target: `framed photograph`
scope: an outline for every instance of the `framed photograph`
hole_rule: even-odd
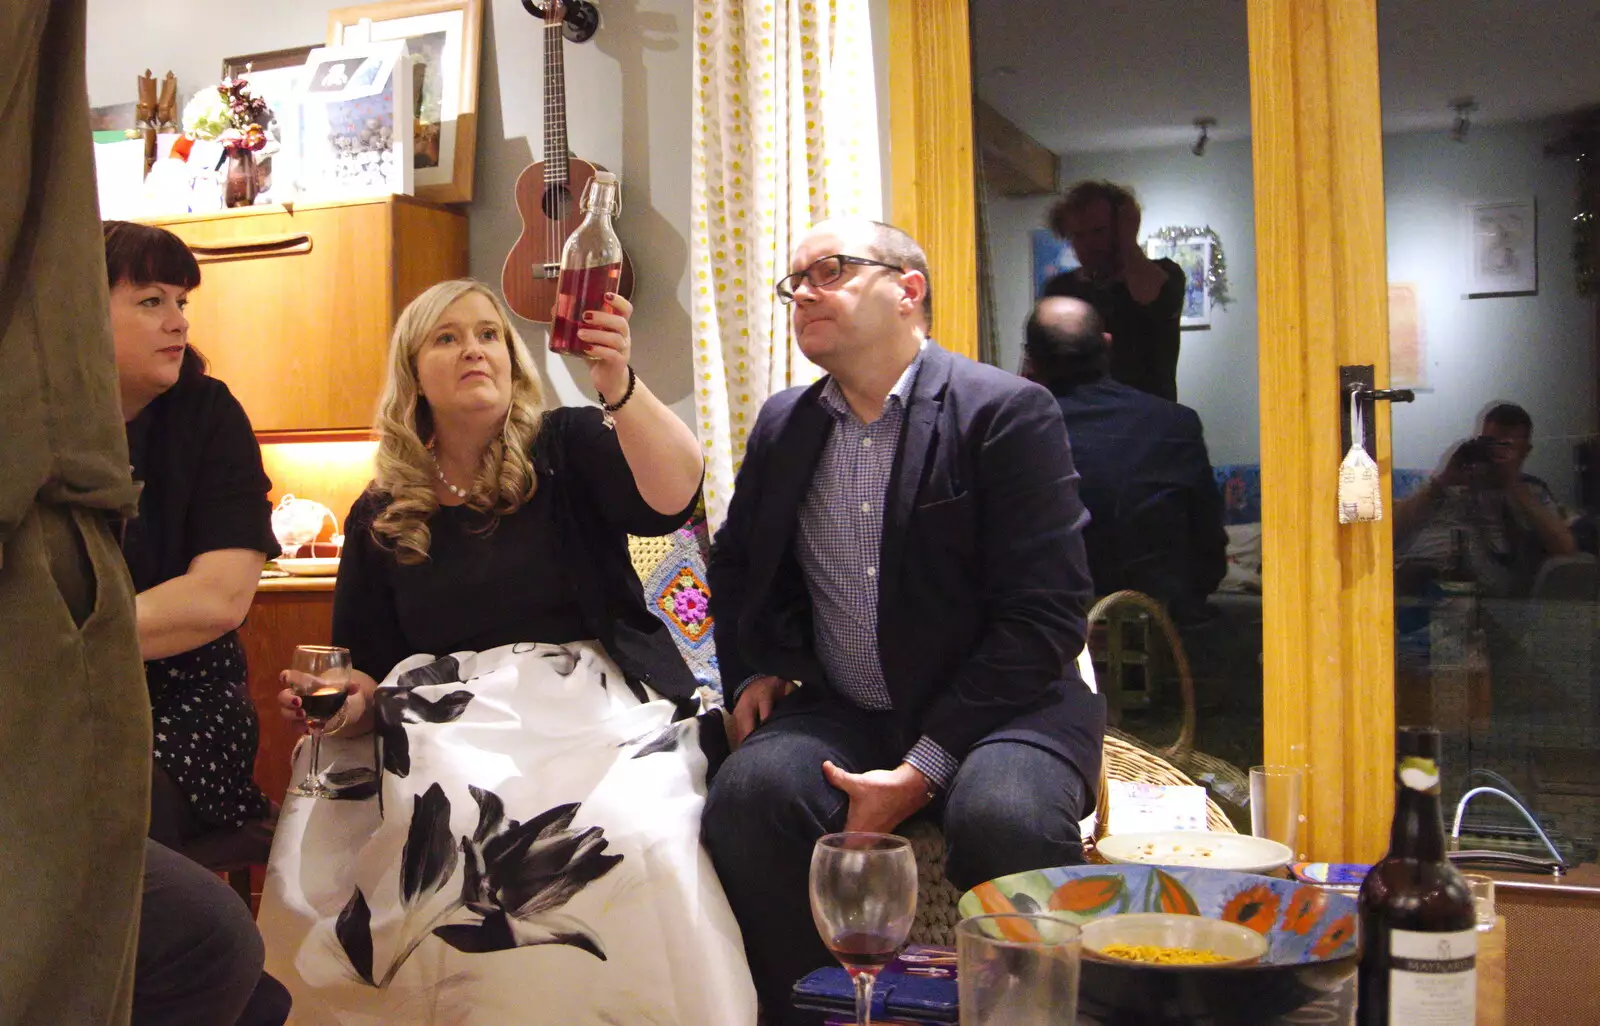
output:
[[[1041,296],[1046,283],[1057,275],[1077,268],[1080,264],[1070,242],[1057,236],[1051,229],[1037,228],[1032,231],[1032,262],[1035,297]]]
[[[249,74],[252,78],[265,72],[287,69],[299,70],[304,64],[306,57],[321,44],[300,46],[224,58],[222,62],[222,78],[233,78]]]
[[[1537,293],[1536,209],[1534,200],[1525,200],[1469,204],[1466,209],[1468,244],[1467,295],[1482,296]]]
[[[1211,264],[1213,239],[1197,234],[1186,237],[1164,238],[1152,237],[1145,242],[1146,254],[1153,260],[1165,258],[1173,260],[1184,272],[1186,280],[1185,296],[1180,318],[1180,330],[1209,329],[1211,321],[1212,296],[1207,277],[1207,271]]]
[[[413,192],[412,63],[403,40],[354,46],[321,48],[311,51],[301,72],[298,99],[291,123],[293,138],[288,148],[297,153],[296,190],[307,198],[354,198]]]
[[[472,200],[475,160],[476,125],[483,0],[396,0],[332,10],[329,14],[328,44],[335,47],[404,39],[413,60],[412,84],[415,193],[421,198],[440,203],[463,203]]]

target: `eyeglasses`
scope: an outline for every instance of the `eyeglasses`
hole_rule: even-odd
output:
[[[904,273],[905,268],[880,261],[848,255],[836,254],[820,258],[804,269],[779,280],[775,287],[776,294],[782,303],[793,303],[796,291],[803,280],[818,289],[831,285],[841,278],[847,265],[873,266],[886,268]]]

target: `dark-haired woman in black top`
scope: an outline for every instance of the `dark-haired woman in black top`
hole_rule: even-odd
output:
[[[118,379],[134,479],[143,483],[138,518],[128,523],[122,547],[137,591],[137,625],[152,707],[154,750],[151,837],[175,849],[204,831],[237,826],[270,813],[269,802],[251,778],[259,738],[256,714],[247,694],[245,656],[236,631],[251,606],[264,560],[278,551],[270,523],[269,484],[248,416],[224,383],[208,375],[200,355],[187,344],[186,296],[201,280],[198,265],[181,239],[159,228],[114,220],[104,225]]]

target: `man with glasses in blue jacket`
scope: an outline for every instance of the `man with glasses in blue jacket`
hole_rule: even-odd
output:
[[[1074,663],[1084,644],[1090,583],[1082,540],[1085,514],[1059,408],[1046,388],[945,351],[931,340],[930,274],[920,245],[898,228],[859,218],[820,223],[802,239],[776,292],[791,307],[798,346],[828,377],[769,398],[750,437],[725,523],[716,535],[709,568],[720,667],[732,710],[735,750],[711,784],[702,833],[742,928],[756,984],[769,1022],[781,1021],[794,980],[833,961],[811,924],[807,893],[808,865],[816,838],[840,830],[889,832],[917,814],[936,818],[947,836],[947,876],[961,889],[1010,872],[1082,861],[1079,821],[1094,807],[1104,725],[1104,704],[1080,680]]]

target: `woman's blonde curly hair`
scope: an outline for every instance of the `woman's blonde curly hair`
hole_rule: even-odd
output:
[[[494,518],[514,512],[534,495],[537,481],[530,453],[546,408],[543,383],[527,348],[513,326],[507,307],[489,287],[475,280],[463,279],[436,283],[407,305],[398,318],[390,342],[389,371],[374,426],[379,442],[375,460],[374,491],[387,496],[387,504],[375,518],[371,529],[378,543],[393,550],[402,565],[426,562],[432,538],[428,521],[440,507],[435,491],[436,465],[429,449],[435,430],[431,409],[418,384],[417,355],[449,305],[474,292],[487,298],[497,310],[510,355],[512,395],[502,436],[490,445],[475,476],[465,504]]]

